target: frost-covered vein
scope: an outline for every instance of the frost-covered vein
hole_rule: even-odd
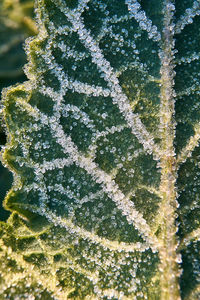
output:
[[[198,123],[194,126],[194,130],[195,134],[191,137],[190,138],[186,146],[182,149],[180,154],[178,155],[177,160],[177,165],[180,166],[180,164],[184,163],[187,159],[188,158],[192,156],[192,153],[197,146],[199,146],[200,138],[200,123]]]
[[[150,233],[150,229],[146,222],[143,218],[142,215],[135,210],[134,205],[130,200],[126,198],[112,179],[112,177],[101,170],[98,167],[91,159],[85,157],[79,153],[76,147],[72,142],[70,137],[66,137],[63,131],[61,126],[55,122],[55,118],[53,117],[49,119],[49,124],[51,128],[52,132],[52,136],[54,136],[59,144],[63,147],[64,152],[69,155],[69,161],[67,160],[68,163],[75,162],[79,166],[85,169],[92,177],[96,179],[96,182],[103,184],[103,189],[111,198],[115,202],[117,206],[123,213],[126,217],[129,223],[133,223],[142,235],[147,239],[151,246],[155,247],[155,238],[152,237]],[[43,114],[41,114],[41,120],[46,120],[46,116]],[[47,199],[45,196],[42,203],[44,204]],[[62,108],[58,107],[57,112]],[[55,162],[58,164],[58,161]],[[42,187],[40,184],[40,188]]]
[[[161,35],[156,26],[154,25],[152,25],[152,21],[147,17],[145,13],[141,8],[141,6],[137,0],[125,0],[126,5],[127,4],[129,12],[135,19],[138,22],[141,29],[147,31],[148,35],[149,38],[154,40],[155,41],[160,41],[161,39]]]
[[[62,184],[57,184],[53,185],[48,185],[47,189],[49,192],[53,191],[57,192],[56,191],[63,195],[65,195],[70,199],[74,201],[73,205],[74,211],[77,207],[81,207],[84,203],[90,202],[94,202],[95,199],[103,198],[104,196],[104,194],[102,190],[98,191],[95,193],[87,193],[89,194],[82,198],[78,198],[76,194],[71,190],[68,188],[64,188]],[[58,200],[56,202],[63,205],[63,202]],[[71,217],[71,214],[70,215]]]
[[[109,89],[105,89],[100,86],[88,85],[90,84],[80,82],[80,81],[70,79],[66,73],[63,70],[62,66],[56,63],[54,58],[50,50],[49,50],[44,53],[41,51],[40,53],[44,60],[45,60],[47,67],[50,71],[59,81],[61,86],[62,94],[65,94],[68,89],[75,91],[75,92],[84,94],[90,96],[94,96],[99,97],[97,96],[102,96],[106,97],[110,95],[110,91]],[[39,78],[38,83],[41,87],[41,83],[43,83],[42,86],[45,82],[46,81],[41,81],[41,78]]]
[[[51,128],[53,137],[56,138],[58,144],[62,146],[64,153],[68,154],[69,156],[74,162],[78,166],[82,168],[89,174],[90,174],[95,181],[96,182],[101,184],[105,193],[112,199],[118,208],[126,218],[129,223],[134,225],[139,232],[146,240],[152,247],[156,247],[155,238],[151,236],[151,231],[146,221],[142,216],[135,208],[133,202],[128,199],[119,189],[118,185],[112,180],[112,177],[99,168],[90,158],[86,157],[78,151],[77,147],[75,146],[70,137],[66,137],[63,131],[61,126],[55,123],[50,123]]]
[[[92,143],[90,144],[88,148],[90,152],[90,157],[91,159],[95,159],[96,151],[98,148],[97,141],[102,137],[106,137],[107,135],[114,134],[116,132],[120,132],[124,130],[124,129],[128,127],[126,124],[124,125],[113,126],[109,128],[108,128],[104,131],[96,131],[95,134],[94,138],[92,139]]]
[[[8,255],[9,258],[11,254],[12,255],[12,259],[16,261],[18,266],[19,266],[23,268],[23,273],[25,274],[26,282],[28,281],[29,284],[30,273],[32,278],[34,278],[36,282],[38,282],[38,278],[40,278],[40,284],[48,291],[52,292],[53,296],[57,299],[66,299],[68,293],[66,292],[61,291],[59,287],[58,286],[59,283],[53,275],[54,274],[48,273],[48,276],[46,276],[37,270],[37,268],[33,268],[31,264],[26,262],[20,254],[15,251],[14,251],[9,247],[5,246],[1,241],[0,247],[1,246],[2,251]],[[13,273],[16,279],[17,275],[18,274],[10,272],[6,272],[8,277],[8,282],[12,281],[13,275]]]
[[[21,100],[19,97],[15,103],[18,108],[23,112],[24,111],[26,111],[27,114],[35,119],[35,121],[39,121],[39,116],[40,118],[39,111],[36,110],[38,109],[33,108],[29,103],[25,102],[23,98]]]
[[[95,287],[98,294],[102,295],[102,290],[99,289],[97,284],[99,280],[98,272],[92,272],[81,267],[77,264],[75,263],[74,256],[65,266],[68,270],[71,269],[77,273],[79,274],[83,274],[86,278],[90,280],[90,281]]]
[[[111,90],[111,96],[113,99],[113,103],[118,105],[119,109],[124,116],[128,124],[132,130],[132,133],[137,137],[139,141],[147,152],[154,155],[155,159],[159,159],[159,154],[160,152],[158,146],[154,143],[153,138],[146,129],[142,123],[138,115],[133,113],[130,105],[126,95],[122,91],[119,81],[109,62],[104,58],[102,52],[97,44],[90,35],[89,31],[86,30],[81,20],[80,13],[71,12],[70,14],[66,14],[66,16],[71,22],[75,30],[78,34],[81,41],[90,52],[91,54],[93,63],[95,63],[99,69],[104,75],[105,80],[107,81],[109,86]],[[63,4],[58,8],[63,12],[65,12],[65,7],[62,2],[59,4]],[[58,3],[55,4],[58,6]]]
[[[142,123],[140,119],[137,115],[133,113],[131,107],[125,94],[123,93],[118,80],[109,63],[104,59],[100,49],[94,44],[89,42],[89,36],[87,32],[84,33],[88,35],[83,39],[81,36],[81,30],[82,24],[80,21],[79,24],[80,28],[78,31],[80,38],[86,46],[90,49],[93,60],[97,65],[99,69],[103,72],[108,83],[111,89],[111,95],[113,99],[113,103],[118,105],[121,112],[124,116],[128,124],[131,128],[133,134],[137,137],[139,141],[143,146],[150,154],[153,153],[157,158],[159,151],[158,153],[157,148],[154,143],[152,138]]]
[[[65,45],[64,41],[61,42],[57,44],[58,43],[56,43],[52,45],[54,48],[58,48],[62,51],[63,55],[62,53],[62,58],[66,58],[68,57],[76,59],[76,61],[80,61],[84,60],[89,57],[89,54],[87,53],[83,53],[76,51],[75,50],[70,48]],[[62,31],[63,33],[63,29],[62,27]],[[57,29],[58,31],[60,30],[58,29]]]
[[[60,159],[56,159],[52,161],[44,161],[43,164],[39,164],[35,163],[30,159],[28,161],[24,160],[25,156],[22,158],[20,157],[16,160],[34,169],[35,174],[38,175],[37,181],[40,182],[40,189],[45,187],[41,180],[44,173],[48,170],[52,170],[58,168],[62,168],[70,165],[74,162],[83,168],[97,180],[97,182],[102,183],[104,186],[105,191],[123,212],[129,222],[134,224],[139,231],[142,231],[143,235],[146,236],[150,235],[150,229],[141,215],[135,209],[133,203],[128,200],[119,189],[112,179],[112,176],[108,175],[104,172],[98,168],[96,164],[92,162],[92,160],[88,158],[84,158],[78,151],[76,147],[72,142],[70,137],[66,138],[61,126],[59,124],[57,127],[56,119],[53,115],[49,120],[46,115],[42,113],[36,108],[35,108],[37,119],[40,115],[39,119],[45,127],[48,123],[52,130],[52,136],[54,136],[59,144],[64,148],[66,154],[69,154],[69,158]],[[45,204],[47,199],[43,197],[43,201],[41,201],[41,206],[46,206]],[[56,112],[58,113],[62,108],[61,102]],[[110,131],[112,132],[117,129],[113,126]]]
[[[175,27],[175,33],[178,34],[184,29],[186,25],[193,23],[194,17],[200,15],[200,1],[194,1],[192,8],[190,8],[186,9],[185,13],[180,18],[176,24]]]
[[[4,270],[1,270],[0,272],[1,278],[2,276],[4,280],[4,284],[1,287],[0,293],[2,294],[0,295],[4,295],[6,294],[6,290],[10,288],[18,285],[20,281],[23,282],[27,282],[25,283],[31,285],[31,280],[30,276],[28,277],[26,272],[20,273],[8,272]]]
[[[142,185],[138,185],[134,191],[138,190],[139,189],[144,189],[150,193],[155,195],[159,197],[160,198],[162,198],[162,196],[159,190],[155,188],[152,186]]]
[[[103,23],[101,27],[101,30],[99,34],[95,39],[98,43],[108,34],[112,37],[114,36],[113,29],[113,24],[117,24],[122,22],[126,22],[130,21],[135,18],[133,14],[129,14],[118,17],[119,16],[107,17],[103,20]],[[120,37],[120,43],[124,42],[123,43],[123,45],[127,45],[133,48],[134,50],[136,46],[135,43],[136,39],[140,37],[140,35],[136,35],[135,33],[134,40],[129,40],[127,36],[128,36],[128,31],[126,31],[123,27],[122,31],[124,35],[124,38],[121,34]],[[119,38],[119,35],[118,36]]]
[[[125,15],[123,16],[118,17],[116,16],[110,17],[106,17],[103,21],[99,35],[96,37],[96,41],[99,43],[103,38],[107,34],[113,34],[112,27],[113,26],[108,24],[116,24],[121,22],[128,21],[130,19],[129,15]],[[125,40],[122,41],[125,42]]]
[[[198,62],[200,58],[200,52],[195,52],[193,53],[189,56],[187,57],[181,57],[180,59],[176,60],[176,62],[178,65],[185,64],[190,64],[192,62],[197,60]]]
[[[61,88],[59,92],[56,92],[53,88],[47,87],[44,85],[38,89],[43,95],[47,95],[48,96],[52,99],[55,104],[55,117],[57,114],[59,118],[60,116],[60,111],[62,112],[62,116],[66,117],[67,118],[69,114],[67,113],[71,112],[73,117],[76,119],[81,121],[87,128],[91,129],[93,137],[92,141],[93,140],[94,140],[100,136],[101,136],[101,134],[96,128],[93,121],[88,115],[88,114],[83,111],[78,107],[72,104],[64,104],[64,96],[67,92],[67,88],[61,84]]]
[[[116,71],[116,76],[118,77],[124,73],[124,72],[128,70],[133,70],[134,68],[137,72],[138,71],[144,75],[146,82],[146,83],[153,82],[160,82],[160,79],[156,78],[148,73],[148,71],[146,67],[145,63],[140,62],[139,60],[140,59],[136,57],[136,60],[133,62],[125,64],[127,65],[123,65],[117,70]]]
[[[163,13],[164,19],[163,38],[160,53],[161,67],[160,71],[161,77],[160,112],[160,127],[159,129],[161,141],[161,159],[160,163],[161,171],[160,193],[162,199],[158,213],[158,217],[161,216],[160,229],[160,239],[161,245],[159,250],[161,274],[161,286],[162,292],[161,297],[162,299],[179,300],[180,298],[179,284],[178,279],[179,275],[177,261],[178,261],[177,248],[177,242],[175,234],[177,231],[177,226],[175,222],[176,218],[176,210],[178,204],[176,198],[177,197],[175,185],[177,175],[175,165],[176,165],[174,144],[175,134],[175,124],[174,120],[175,108],[174,77],[175,76],[173,58],[174,60],[174,47],[175,43],[174,38],[174,27],[173,20],[175,8],[174,4],[169,0],[165,0],[164,3]]]
[[[117,44],[115,48],[120,47],[122,52],[125,56],[128,56],[123,48],[123,47],[127,47],[131,48],[133,53],[132,54],[135,59],[135,60],[139,60],[138,54],[138,49],[137,51],[135,42],[138,36],[135,36],[134,40],[129,38],[128,35],[128,30],[127,30],[123,28],[120,34],[114,33],[113,26],[113,25],[107,26],[107,27],[104,25],[105,28],[101,28],[102,31],[95,40],[98,43],[100,43],[105,36],[109,35],[109,38],[114,40]],[[129,16],[124,16],[124,18],[119,18],[120,21],[120,19],[124,21],[130,19],[132,19],[127,17]]]
[[[36,170],[40,170],[40,172],[44,173],[48,170],[61,169],[63,169],[63,167],[69,167],[73,162],[71,158],[58,158],[60,159],[55,159],[51,161],[48,161],[44,160],[42,164],[36,163],[34,163],[34,167]]]
[[[121,292],[119,292],[115,289],[104,289],[103,291],[103,295],[104,299],[106,297],[109,299],[122,299],[122,297],[123,297]],[[136,299],[135,297],[134,299]]]
[[[189,96],[193,94],[195,94],[200,95],[200,92],[199,83],[194,83],[194,84],[187,88],[181,91],[176,93],[176,99],[182,98],[184,96]]]
[[[94,132],[96,130],[95,127],[93,120],[90,119],[88,115],[76,106],[71,104],[65,104],[67,105],[62,104],[62,109],[61,107],[62,113],[62,114],[64,117],[68,117],[69,116],[69,112],[72,112],[72,116],[77,120],[80,120],[83,124],[89,128]]]
[[[198,229],[194,230],[184,237],[179,246],[180,251],[181,250],[187,247],[190,243],[200,241],[200,228],[196,228]]]
[[[136,55],[132,57],[136,58],[135,59],[135,61],[127,64],[128,65],[121,66],[119,70],[118,69],[115,73],[117,77],[123,73],[124,71],[132,69],[137,69],[141,72],[143,72],[148,81],[158,81],[158,79],[154,78],[151,74],[150,76],[146,67],[145,63],[140,62],[139,56],[137,55]],[[89,57],[89,53],[81,53],[77,51],[73,50],[69,47],[66,47],[66,46],[63,41],[57,45],[52,42],[54,41],[50,41],[54,48],[59,48],[63,53],[63,58],[66,57],[72,57],[77,60],[82,60]],[[109,37],[113,37],[116,36],[117,39],[120,39],[120,43],[122,43],[122,38],[124,47],[125,45],[133,49],[135,49],[136,46],[134,40],[135,42],[136,38],[132,41],[127,39],[127,38],[124,39],[123,37],[116,34],[116,35],[112,32],[112,28],[110,28],[111,34],[113,35]],[[63,27],[55,28],[52,24],[52,28],[54,28],[53,34],[55,35],[55,31],[58,34],[62,34],[66,31]],[[95,42],[99,42],[98,38],[95,38]],[[71,27],[71,31],[73,31]],[[106,33],[104,30],[104,34]]]
[[[23,204],[23,207],[26,208],[35,213],[37,213],[47,218],[50,222],[56,226],[59,226],[64,228],[70,233],[73,235],[76,234],[81,237],[88,240],[94,244],[98,244],[104,248],[105,248],[112,251],[118,251],[133,252],[137,251],[142,252],[149,249],[149,244],[147,243],[142,243],[138,242],[134,243],[128,243],[115,241],[111,241],[105,238],[102,238],[97,235],[93,232],[90,232],[76,225],[69,219],[63,218],[59,216],[58,216],[52,211],[46,207],[37,207],[33,205],[25,204]],[[45,190],[42,190],[40,185],[30,185],[29,189],[41,191],[45,198],[49,198],[48,197]]]
[[[77,8],[75,8],[75,10],[82,14],[85,10],[86,9],[88,8],[87,4],[92,0],[79,0],[79,2]]]
[[[87,271],[84,269],[74,261],[74,257],[72,257],[71,258],[68,253],[68,257],[67,262],[65,262],[65,266],[67,269],[71,269],[75,271],[77,273],[83,274],[85,276],[95,285],[96,285],[99,279],[98,274],[98,272],[90,272],[88,269]],[[54,263],[54,261],[52,255],[54,253],[47,251],[46,250],[46,246],[44,242],[39,239],[40,242],[43,249],[43,251],[47,256],[52,266]],[[63,263],[59,266],[62,266],[63,268]],[[101,291],[97,288],[97,289],[99,292]],[[57,272],[57,267],[56,270]],[[70,257],[70,260],[69,258]]]
[[[38,90],[44,95],[48,95],[55,103],[55,113],[58,117],[59,119],[60,115],[59,111],[61,111],[62,115],[66,116],[67,118],[67,112],[73,110],[75,115],[77,113],[76,119],[77,118],[82,118],[83,122],[87,127],[93,129],[93,134],[92,132],[93,137],[91,143],[88,148],[90,152],[89,154],[91,159],[95,157],[96,151],[98,147],[97,142],[101,137],[105,137],[110,134],[114,134],[116,132],[120,132],[126,128],[128,128],[128,124],[113,126],[103,131],[96,130],[96,129],[93,124],[93,120],[90,120],[89,116],[84,112],[77,107],[73,105],[69,104],[63,104],[64,100],[63,95],[64,94],[62,89],[60,92],[55,92],[52,88],[48,87],[44,87],[46,86],[44,85]],[[41,120],[46,119],[46,117],[44,114],[40,115]],[[65,110],[66,111],[66,115],[64,114]],[[54,118],[50,120],[54,120]]]
[[[85,28],[83,24],[80,20],[81,16],[80,12],[76,13],[75,12],[67,13],[65,7],[62,2],[59,1],[60,4],[59,9],[64,12],[73,25],[74,29],[78,34],[80,39],[87,49],[89,49],[92,57],[93,61],[104,75],[106,80],[111,90],[111,95],[113,99],[113,103],[118,105],[119,109],[123,113],[126,120],[128,124],[132,129],[132,133],[137,137],[139,141],[143,146],[146,151],[151,154],[153,153],[155,158],[158,159],[160,152],[158,146],[154,143],[153,139],[144,126],[141,121],[137,114],[134,114],[128,100],[126,95],[122,91],[118,79],[109,62],[104,58],[100,49],[98,45],[92,38],[89,33]],[[65,77],[63,74],[58,81],[63,82],[64,79],[64,85],[68,84],[68,79],[66,83]],[[104,96],[110,95],[106,89]],[[99,87],[101,91],[102,94],[102,89],[103,88]],[[58,6],[58,2],[54,3]],[[58,70],[62,67],[58,66]],[[78,91],[81,92],[81,90]]]

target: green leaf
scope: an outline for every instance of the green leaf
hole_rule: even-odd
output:
[[[1,243],[1,264],[6,267],[1,270],[1,291],[8,299],[34,297],[40,299],[160,299],[165,300],[200,299],[200,255],[199,201],[200,181],[199,162],[200,154],[198,145],[200,136],[199,89],[199,76],[200,1],[178,0],[174,2],[167,0],[138,1],[134,0],[81,0],[77,1],[57,0],[38,0],[36,9],[39,32],[37,37],[28,41],[26,47],[29,61],[26,67],[27,82],[4,91],[4,105],[3,112],[9,136],[8,142],[3,154],[3,160],[14,174],[14,185],[5,200],[5,207],[13,213],[7,223],[1,223],[2,232]],[[9,267],[10,273],[4,271]]]

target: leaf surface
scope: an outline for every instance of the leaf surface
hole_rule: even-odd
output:
[[[4,92],[4,115],[8,129],[9,141],[3,155],[3,159],[14,173],[14,184],[5,201],[5,207],[14,213],[6,224],[2,222],[2,263],[7,264],[8,255],[13,260],[12,271],[7,280],[2,280],[2,289],[6,297],[24,296],[24,290],[29,295],[40,294],[41,299],[199,299],[199,184],[199,151],[198,144],[200,135],[199,114],[199,23],[200,1],[142,1],[130,0],[110,1],[83,0],[77,1],[37,0],[37,20],[40,31],[37,37],[27,42],[28,63],[26,70],[28,81]],[[2,269],[2,278],[7,278]]]

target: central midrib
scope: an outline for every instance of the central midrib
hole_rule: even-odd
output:
[[[174,41],[173,37],[174,33],[173,28],[173,7],[171,1],[165,0],[164,2],[163,15],[164,15],[163,22],[164,23],[162,39],[162,48],[160,53],[161,57],[161,88],[160,121],[161,149],[160,163],[161,167],[161,175],[160,192],[162,200],[160,212],[161,213],[160,236],[159,234],[160,246],[159,248],[160,264],[159,268],[161,273],[161,300],[179,300],[180,299],[179,275],[180,275],[178,263],[177,244],[176,233],[177,229],[175,224],[177,204],[175,183],[176,181],[176,162],[174,146],[175,130],[175,124],[174,120],[175,108],[174,109],[175,96],[173,88],[174,82],[173,60],[174,56],[173,50],[174,48]]]

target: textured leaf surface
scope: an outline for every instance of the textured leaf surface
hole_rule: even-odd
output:
[[[200,137],[199,90],[199,73],[200,1],[140,1],[132,0],[108,1],[84,0],[77,1],[39,0],[37,4],[37,17],[40,30],[38,37],[27,42],[28,63],[26,70],[29,81],[4,92],[4,114],[8,130],[9,141],[3,155],[3,159],[14,173],[15,182],[5,201],[5,205],[13,214],[6,224],[2,223],[1,265],[10,266],[9,274],[2,268],[2,293],[7,297],[33,297],[43,299],[200,299],[199,226],[199,199],[200,183],[198,142]]]

